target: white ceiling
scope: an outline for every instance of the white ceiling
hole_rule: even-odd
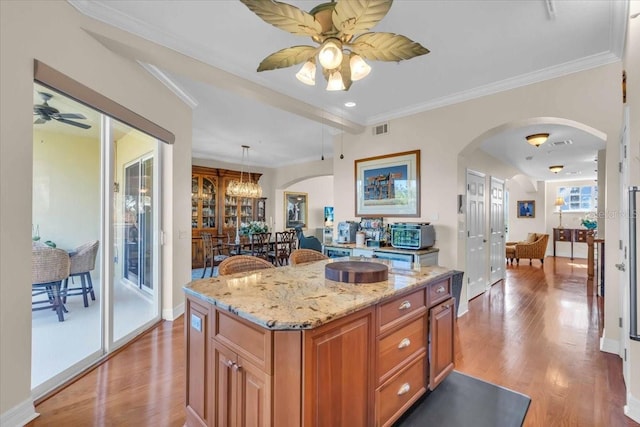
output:
[[[371,30],[400,33],[420,43],[432,52],[426,55],[398,63],[371,62],[372,73],[345,92],[327,92],[319,75],[316,87],[303,85],[294,76],[300,66],[258,73],[256,67],[264,57],[285,47],[313,43],[310,39],[292,35],[265,23],[241,3],[234,0],[201,1],[67,0],[82,13],[148,39],[274,91],[275,95],[264,102],[257,102],[250,89],[242,90],[195,81],[176,72],[169,73],[159,64],[150,64],[193,100],[193,156],[240,162],[242,144],[251,145],[250,164],[271,167],[319,159],[323,151],[326,158],[333,157],[330,136],[338,131],[322,123],[330,115],[364,126],[590,68],[620,60],[628,11],[627,1],[592,0],[588,1],[554,0],[506,1],[486,0],[430,1],[396,0],[385,18]],[[559,178],[561,174],[547,176],[548,156],[564,161],[565,152],[567,163],[578,157],[592,158],[605,144],[582,130],[566,125],[543,130],[552,134],[551,140],[572,140],[573,144],[560,148],[541,147],[531,160],[525,160],[527,147],[522,150],[504,150],[505,145],[534,131],[540,126],[524,125],[493,136],[482,145],[483,149],[539,179]],[[316,108],[315,116],[292,114],[300,100]],[[571,169],[581,170],[580,179],[595,179],[594,167],[576,164]],[[308,12],[320,1],[288,1]],[[358,106],[350,109],[344,107],[345,101],[354,101]]]

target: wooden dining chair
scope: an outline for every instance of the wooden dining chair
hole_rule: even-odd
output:
[[[204,255],[204,267],[201,278],[204,278],[208,266],[211,268],[210,277],[212,277],[214,272],[214,267],[218,265],[229,256],[224,253],[223,245],[219,238],[216,242],[210,232],[202,232],[201,235],[203,243]]]
[[[251,250],[250,255],[256,257],[266,260],[270,259],[269,258],[270,242],[271,234],[269,231],[264,233],[255,233],[251,234],[250,240],[251,244]]]
[[[294,247],[296,239],[295,231],[275,232],[275,239],[274,248],[269,253],[269,257],[273,264],[277,266],[282,266],[289,263],[289,257]]]
[[[237,273],[265,269],[275,268],[273,264],[264,259],[248,255],[238,255],[236,256],[228,257],[219,264],[218,271],[219,276],[222,276]]]

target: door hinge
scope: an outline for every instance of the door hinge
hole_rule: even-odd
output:
[[[624,352],[624,360],[626,363],[627,359],[627,350],[625,347]]]
[[[623,167],[622,162],[619,162],[619,173],[623,173],[622,172]]]
[[[623,326],[623,321],[622,317],[619,317],[619,327],[622,328]]]
[[[470,231],[468,231],[468,237],[470,237]]]
[[[468,276],[467,279],[468,284],[470,284],[470,279]]]
[[[470,184],[467,184],[467,189],[469,192],[470,188]]]
[[[621,240],[619,240],[619,250],[622,250],[623,248],[623,241]]]

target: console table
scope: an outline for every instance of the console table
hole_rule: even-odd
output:
[[[573,253],[573,244],[577,242],[578,243],[587,243],[587,237],[589,234],[593,234],[593,232],[587,229],[556,228],[553,228],[553,256],[556,257],[556,242],[569,242],[571,251],[571,260],[574,260]]]

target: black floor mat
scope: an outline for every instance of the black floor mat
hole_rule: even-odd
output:
[[[525,418],[531,399],[524,395],[496,385],[454,371],[432,392],[420,400],[400,419],[396,422],[395,427],[424,427],[428,426],[465,427],[517,427],[521,426]]]

